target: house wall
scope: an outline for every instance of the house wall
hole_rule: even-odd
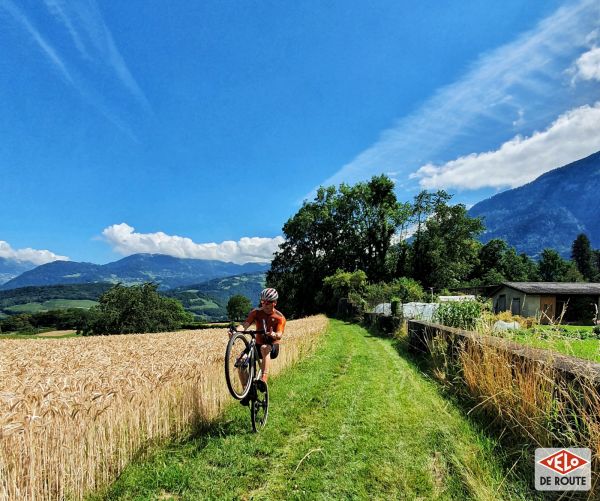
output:
[[[498,311],[498,305],[501,294],[506,296],[506,308],[502,311],[511,311],[511,304],[514,298],[519,298],[521,303],[521,316],[526,317],[536,317],[540,311],[540,301],[542,296],[538,294],[527,294],[504,285],[493,297],[493,303],[494,311]],[[600,296],[594,296],[598,303],[598,308],[600,312]],[[560,315],[561,311],[555,311],[556,316]],[[553,296],[553,294],[547,294],[543,296]],[[598,321],[600,321],[600,313],[599,314]]]
[[[504,311],[510,311],[513,300],[517,297],[520,301],[521,307],[521,316],[528,317],[533,317],[537,315],[540,307],[540,295],[530,295],[506,286],[503,286],[493,297],[493,303],[494,311],[498,311],[500,296],[505,294],[506,298],[506,306]]]

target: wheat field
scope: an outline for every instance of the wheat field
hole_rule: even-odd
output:
[[[186,436],[200,425],[217,417],[225,405],[232,402],[224,380],[223,360],[228,337],[224,328],[198,331],[45,340],[41,342],[18,340],[0,340],[0,500],[81,499],[85,494],[105,486],[115,478],[132,457],[154,442]],[[325,331],[327,320],[323,315],[288,322],[279,357],[272,364],[273,375],[313,350],[319,335]]]

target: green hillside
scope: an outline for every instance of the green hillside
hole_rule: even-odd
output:
[[[251,273],[216,279],[201,283],[177,288],[167,292],[177,294],[183,292],[197,294],[201,297],[208,296],[221,303],[226,304],[230,297],[234,295],[240,294],[249,298],[252,303],[256,303],[260,292],[265,287],[266,273]]]
[[[90,284],[56,285],[52,286],[34,286],[26,287],[4,291],[0,291],[0,310],[7,310],[13,306],[31,303],[42,303],[52,300],[88,300],[95,301],[114,284],[107,283],[92,283]]]
[[[115,284],[109,283],[89,283],[79,284],[32,286],[15,289],[0,291],[0,310],[1,314],[34,313],[56,309],[77,308],[89,308],[97,303],[98,298]],[[232,295],[239,294],[245,295],[254,303],[264,285],[265,279],[265,273],[252,273],[211,280],[207,282],[165,291],[160,294],[180,300],[185,309],[191,312],[200,319],[210,321],[227,320],[226,308],[227,302]]]
[[[89,300],[67,299],[54,299],[42,302],[31,302],[12,306],[4,308],[4,311],[11,314],[15,313],[34,313],[61,309],[76,308],[88,309],[97,304],[97,301]]]
[[[265,283],[265,273],[252,273],[217,279],[206,282],[178,288],[163,292],[164,295],[175,298],[182,302],[185,308],[198,316],[211,321],[227,319],[226,305],[231,296],[239,294],[247,296],[254,305]]]

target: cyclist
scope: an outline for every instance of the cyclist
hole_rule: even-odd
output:
[[[236,328],[237,331],[242,331],[247,329],[254,322],[257,331],[263,331],[264,334],[260,333],[256,335],[256,342],[260,352],[262,376],[258,383],[259,389],[264,391],[269,373],[270,361],[278,357],[279,351],[279,344],[285,328],[286,320],[283,314],[274,308],[278,299],[278,292],[273,288],[264,288],[260,295],[260,307],[252,310],[244,323]]]

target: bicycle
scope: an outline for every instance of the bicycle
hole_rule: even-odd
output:
[[[266,331],[236,331],[230,327],[229,332],[230,336],[225,355],[225,377],[228,388],[234,399],[241,400],[248,396],[253,431],[257,432],[266,425],[268,414],[268,406],[269,400],[267,383],[262,383],[261,388],[257,384],[261,376],[261,369],[256,367],[259,359],[259,349],[256,343],[256,334],[262,334]],[[246,335],[250,335],[250,342]]]

